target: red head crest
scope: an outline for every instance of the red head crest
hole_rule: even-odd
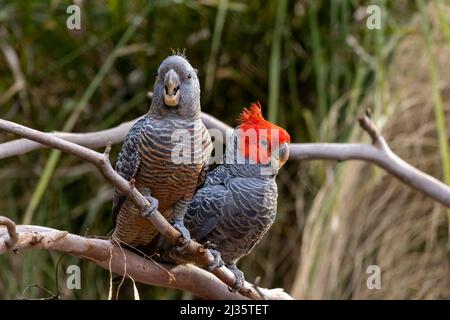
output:
[[[284,129],[264,119],[261,109],[261,104],[257,101],[256,103],[252,103],[249,109],[244,108],[238,119],[240,134],[244,136],[244,140],[240,140],[239,147],[241,154],[244,154],[246,158],[251,159],[257,163],[261,163],[266,164],[270,161],[270,157],[273,145],[277,145],[280,146],[285,143],[290,143],[290,136]],[[267,150],[260,150],[262,146]]]

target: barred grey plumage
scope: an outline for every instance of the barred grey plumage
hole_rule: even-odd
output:
[[[234,165],[226,164],[215,169],[209,174],[203,187],[197,192],[189,205],[185,218],[185,225],[190,231],[191,237],[203,243],[208,240],[215,245],[226,265],[232,265],[239,259],[249,253],[255,245],[259,242],[275,220],[277,203],[277,186],[273,175],[271,176],[260,175],[260,168],[256,165]]]
[[[168,219],[173,218],[175,228],[180,230],[185,238],[189,238],[189,233],[183,226],[183,219],[187,206],[193,195],[208,161],[212,147],[211,139],[207,130],[200,118],[200,87],[196,72],[183,56],[173,55],[163,61],[159,68],[149,112],[135,123],[129,132],[121,149],[116,166],[116,171],[127,180],[133,179],[136,187],[152,203],[158,202],[158,210]],[[158,232],[147,218],[129,201],[117,190],[115,190],[112,213],[115,227],[112,237],[149,253],[149,248],[157,237]],[[183,152],[184,162],[174,158],[180,148]]]

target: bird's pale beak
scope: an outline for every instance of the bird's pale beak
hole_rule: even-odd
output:
[[[166,74],[164,80],[165,89],[164,92],[164,103],[168,106],[173,107],[178,105],[180,98],[180,79],[177,73],[172,69],[170,69]]]
[[[280,168],[285,164],[289,157],[289,144],[287,143],[283,143],[280,147],[278,151],[279,159],[279,168]]]

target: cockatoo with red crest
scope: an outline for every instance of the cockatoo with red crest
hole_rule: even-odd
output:
[[[208,174],[204,186],[196,192],[188,207],[184,223],[190,232],[192,238],[203,244],[208,243],[213,245],[217,263],[212,267],[220,266],[222,262],[233,272],[236,278],[235,291],[244,285],[244,274],[237,268],[236,264],[240,258],[249,254],[256,244],[262,239],[273,223],[276,217],[278,192],[275,178],[279,170],[288,159],[290,138],[289,134],[282,128],[264,119],[259,103],[253,103],[249,109],[244,109],[238,120],[239,124],[234,131],[227,145],[224,164],[217,167]],[[180,253],[173,250],[167,256],[180,262]]]

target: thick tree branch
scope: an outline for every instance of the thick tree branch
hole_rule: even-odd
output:
[[[105,130],[88,133],[53,132],[52,135],[77,144],[93,149],[105,147],[108,142],[112,144],[121,143],[125,138],[130,128],[139,118],[121,124],[115,127]],[[0,144],[0,159],[2,159],[27,153],[39,149],[47,147],[47,146],[34,141],[22,138]],[[217,129],[221,131],[223,137],[229,136],[233,129],[228,125],[208,114],[202,112],[202,120],[208,129]]]
[[[52,135],[77,144],[93,149],[105,147],[107,143],[116,144],[122,142],[125,138],[128,131],[137,119],[123,123],[113,128],[96,132],[88,133],[75,133],[57,132],[51,133]],[[46,146],[37,142],[22,138],[0,144],[0,159],[6,158],[27,153],[41,148],[45,148]]]
[[[450,208],[450,188],[439,180],[415,168],[404,161],[392,152],[388,145],[370,119],[370,115],[366,113],[359,121],[360,125],[370,136],[373,144],[349,143],[304,143],[300,144],[294,143],[290,145],[290,160],[335,160],[339,161],[350,160],[360,160],[370,162],[385,170],[399,179],[403,182]],[[131,126],[137,119],[107,130],[90,133],[55,133],[51,135],[91,148],[105,147],[108,141],[115,143],[122,142]],[[28,152],[45,146],[26,139],[20,139],[0,144],[0,159]],[[225,137],[230,134],[232,127],[207,114],[202,112],[202,120],[208,129],[219,129]]]
[[[136,188],[117,173],[111,166],[109,159],[110,144],[109,143],[104,154],[102,154],[72,142],[64,140],[51,134],[42,132],[8,121],[0,119],[0,130],[16,134],[22,137],[73,155],[77,157],[93,164],[107,180],[129,199],[142,211],[151,205]],[[151,215],[149,219],[160,233],[173,243],[176,244],[183,241],[180,233],[168,223],[158,210],[156,213]],[[194,259],[193,263],[204,266],[214,263],[214,258],[210,251],[204,249],[201,245],[194,241],[190,241],[185,249]],[[217,277],[232,288],[235,282],[235,278],[232,272],[225,267],[221,267],[212,271]],[[253,286],[247,284],[238,292],[252,299],[260,299],[260,296]]]
[[[137,255],[106,240],[82,237],[67,232],[49,228],[36,226],[15,226],[13,222],[7,218],[0,216],[0,254],[4,254],[7,250],[36,249],[54,250],[92,261],[101,267],[114,273],[130,277],[139,282],[152,285],[178,289],[191,292],[196,295],[206,299],[247,299],[242,295],[230,292],[225,284],[208,272],[192,265],[181,265],[177,266],[157,263]],[[289,296],[280,289],[269,289],[257,288],[266,299],[285,299]],[[1,228],[4,224],[8,229]],[[247,282],[246,286],[251,287]]]
[[[361,160],[373,163],[396,177],[407,185],[428,196],[450,208],[450,189],[447,185],[435,178],[415,168],[397,156],[390,148],[370,119],[370,114],[366,114],[358,119],[361,126],[371,137],[373,144],[364,144],[350,143],[340,144],[336,143],[322,144],[294,144],[290,150],[290,158],[305,160],[319,159],[326,160],[337,160],[341,161],[348,160]]]

